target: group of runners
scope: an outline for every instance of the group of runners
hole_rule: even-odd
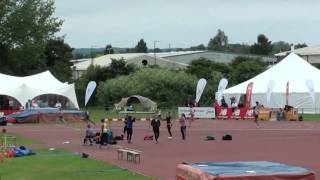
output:
[[[101,119],[101,128],[100,132],[96,132],[92,125],[88,124],[86,130],[85,136],[83,142],[84,145],[88,144],[93,145],[94,141],[99,145],[100,149],[104,145],[110,144],[110,139],[114,139],[112,132],[110,128],[108,119]],[[160,131],[161,121],[166,121],[166,126],[168,133],[168,140],[173,138],[171,129],[172,130],[173,125],[171,113],[169,111],[163,119],[160,113],[153,118],[150,122],[153,131],[153,135],[152,139],[154,139],[155,143],[158,144],[160,135]],[[135,118],[126,114],[124,122],[123,134],[118,138],[122,138],[126,137],[127,142],[129,145],[132,141],[133,129],[133,123],[135,122]],[[186,140],[186,136],[187,124],[191,128],[191,124],[194,120],[194,109],[190,107],[190,118],[186,118],[186,114],[182,113],[179,118],[180,129],[181,133],[182,140],[184,141]]]

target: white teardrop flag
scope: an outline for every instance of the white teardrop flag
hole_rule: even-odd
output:
[[[198,103],[204,90],[207,83],[206,79],[202,78],[198,81],[196,91],[196,102]]]
[[[267,97],[267,105],[269,105],[271,97],[271,95],[273,91],[275,84],[274,80],[269,80],[267,87],[266,93]]]
[[[96,87],[96,82],[94,81],[90,81],[87,86],[86,90],[85,99],[85,107],[88,102]]]
[[[223,92],[226,88],[228,84],[228,80],[224,78],[222,78],[219,83],[218,88],[218,90],[216,94],[216,99],[219,103],[221,101]]]
[[[307,79],[305,83],[308,89],[309,93],[310,96],[314,105],[315,105],[315,96],[313,82],[311,79]]]

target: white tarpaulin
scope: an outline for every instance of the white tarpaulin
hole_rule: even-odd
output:
[[[290,98],[289,105],[294,107],[301,108],[306,112],[315,112],[316,108],[320,108],[320,70],[316,68],[310,64],[300,57],[293,53],[289,55],[277,64],[260,74],[246,81],[235,86],[225,90],[223,94],[226,96],[226,100],[235,95],[237,101],[239,101],[240,95],[245,94],[247,85],[251,82],[255,83],[254,84],[252,95],[252,105],[256,100],[263,104],[267,106],[266,97],[266,88],[269,81],[272,80],[275,82],[275,86],[273,89],[270,100],[269,107],[274,108],[279,108],[285,106],[285,95],[286,87],[288,80],[290,83]],[[315,97],[315,106],[310,97],[308,87],[307,89],[306,82],[308,79],[312,80],[314,87],[313,86]]]
[[[11,76],[3,74],[0,74],[0,80],[1,84],[0,91],[0,95],[5,95],[10,96],[16,99],[23,107],[27,101],[41,95],[48,94],[54,94],[63,96],[69,99],[72,104],[77,108],[79,108],[77,100],[75,91],[74,84],[63,83],[56,79],[49,71],[45,71],[45,72],[29,76],[23,77],[19,77]]]

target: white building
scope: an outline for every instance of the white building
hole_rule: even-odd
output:
[[[312,64],[320,64],[320,45],[316,46],[313,46],[301,48],[293,50],[294,53],[298,55],[304,59],[308,62]],[[283,52],[275,54],[275,55],[279,61],[280,60],[287,56],[292,51],[286,51],[284,52]]]

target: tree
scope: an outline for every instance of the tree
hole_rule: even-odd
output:
[[[201,44],[197,46],[191,46],[188,50],[194,51],[199,50],[206,50],[206,47],[202,44]]]
[[[105,49],[104,51],[104,55],[109,54],[114,54],[114,50],[111,44],[108,44]]]
[[[44,51],[46,43],[48,40],[53,38],[55,33],[59,31],[62,24],[62,21],[57,18],[53,17],[54,11],[54,1],[52,0],[44,1],[46,0],[6,0],[0,2],[0,41],[7,49],[7,56],[8,54],[6,69],[14,75],[27,75],[36,73],[42,71],[46,68],[44,56]]]
[[[68,81],[70,82],[71,81],[72,73],[70,66],[73,64],[69,61],[73,58],[72,54],[73,48],[72,48],[67,44],[65,43],[63,38],[55,38],[57,39],[52,39],[47,42],[45,49],[46,64],[49,69],[59,80],[64,82]]]
[[[155,48],[154,51],[155,53],[159,53],[163,51],[159,48]]]
[[[208,44],[208,48],[209,50],[220,51],[226,50],[228,47],[228,38],[222,30],[218,29],[218,31],[215,37],[210,39],[210,40]]]
[[[295,45],[294,48],[297,49],[301,48],[308,47],[306,43],[301,44],[299,43]]]
[[[291,48],[289,43],[283,41],[280,41],[272,43],[272,54],[278,53],[280,52],[289,51],[290,49]]]
[[[7,74],[11,74],[10,71],[8,73],[8,65],[9,51],[8,47],[4,44],[0,43],[0,72],[6,73]]]
[[[114,79],[112,79],[100,84],[98,88],[98,92],[97,96],[100,101],[107,106],[111,106],[115,103],[121,100],[121,98],[136,94],[147,97],[157,102],[158,107],[175,107],[179,104],[184,104],[185,98],[194,94],[197,78],[194,76],[181,71],[173,71],[166,69],[160,69],[143,68],[138,71],[127,76],[120,76]]]
[[[240,57],[235,58],[230,64],[232,70],[230,73],[229,82],[231,82],[230,84],[234,85],[245,81],[253,77],[266,70],[267,64],[263,62],[258,58],[254,58],[242,56],[238,56]]]
[[[143,39],[140,39],[140,40],[136,46],[135,48],[135,52],[142,53],[146,53],[148,49],[146,43]]]
[[[245,44],[229,44],[228,47],[228,51],[231,52],[236,53],[249,54],[250,52],[250,46]]]
[[[261,34],[259,34],[257,38],[257,43],[255,43],[255,44],[251,46],[251,52],[255,54],[262,55],[268,55],[272,52],[272,48],[271,41],[269,41],[267,37],[265,35]]]
[[[218,75],[218,79],[222,77],[223,76],[227,77],[230,71],[230,70],[229,66],[223,63],[220,63],[214,62],[204,58],[200,58],[200,59],[193,60],[190,65],[186,71],[188,73],[195,75],[199,78],[204,78],[208,80],[214,79],[216,78],[215,75]],[[218,72],[219,73],[214,73],[214,72]]]

